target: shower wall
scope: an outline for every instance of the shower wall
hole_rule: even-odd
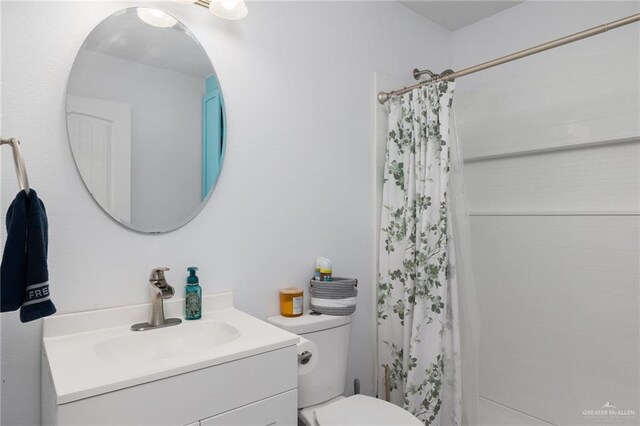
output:
[[[474,263],[481,313],[480,392],[483,397],[558,425],[588,424],[616,420],[623,424],[638,424],[639,394],[640,190],[640,25],[636,24],[460,79],[456,88],[456,115],[465,153],[465,175],[471,217]],[[453,65],[456,70],[640,11],[638,2],[527,2],[453,33]],[[635,410],[636,415],[602,419],[589,413],[608,403],[622,410]]]

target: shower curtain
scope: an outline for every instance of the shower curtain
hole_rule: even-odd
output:
[[[390,100],[389,123],[384,179],[377,289],[378,323],[378,391],[419,418],[426,425],[453,426],[476,423],[477,403],[477,374],[476,363],[478,336],[474,328],[477,323],[472,279],[469,270],[469,234],[462,182],[461,155],[456,139],[453,144],[449,135],[454,82],[440,82],[417,89]]]

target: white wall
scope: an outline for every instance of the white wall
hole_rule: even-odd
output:
[[[480,395],[558,425],[593,424],[594,420],[583,416],[583,410],[598,409],[608,401],[620,408],[640,412],[639,397],[640,190],[640,28],[637,24],[459,79],[455,107],[466,157],[465,178],[472,217],[472,239],[482,323]],[[453,33],[453,66],[458,69],[639,12],[639,2],[527,2]],[[626,421],[637,425],[638,417]]]
[[[69,82],[69,94],[127,103],[131,106],[131,223],[138,229],[156,230],[169,228],[182,223],[198,209],[201,203],[202,161],[202,99],[205,93],[205,79],[176,71],[94,52],[85,48],[75,62],[74,80]]]
[[[49,261],[52,297],[61,313],[148,301],[147,275],[153,266],[170,265],[169,282],[181,287],[189,265],[198,265],[205,293],[233,290],[238,308],[262,318],[278,312],[277,288],[294,284],[303,286],[311,275],[316,255],[334,258],[335,274],[359,277],[360,304],[354,319],[348,375],[348,391],[355,376],[361,379],[364,393],[370,393],[373,352],[373,271],[374,173],[372,72],[377,71],[394,76],[405,76],[415,65],[419,45],[437,70],[450,66],[450,34],[395,2],[251,3],[248,18],[238,22],[223,22],[200,8],[167,2],[161,6],[188,26],[210,54],[225,94],[229,137],[224,168],[212,199],[201,213],[187,226],[166,235],[143,235],[124,229],[108,218],[92,200],[78,176],[67,141],[65,123],[66,81],[77,50],[90,30],[106,16],[125,5],[120,3],[2,2],[2,123],[4,132],[22,138],[30,180],[47,205],[50,225]],[[2,424],[31,425],[39,423],[41,321],[21,325],[16,314],[2,314]],[[2,172],[2,207],[3,214],[17,189],[9,156],[4,156]]]

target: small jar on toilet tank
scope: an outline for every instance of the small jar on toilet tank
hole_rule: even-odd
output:
[[[284,288],[280,290],[280,305],[281,315],[287,317],[297,317],[303,315],[303,288],[294,287],[292,288]]]

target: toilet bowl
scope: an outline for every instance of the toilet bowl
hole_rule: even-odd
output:
[[[311,372],[298,376],[298,419],[306,426],[418,426],[423,424],[416,417],[398,406],[376,398],[364,395],[342,396],[345,386],[351,316],[332,316],[312,313],[308,313],[302,316],[294,318],[279,316],[269,317],[267,321],[292,333],[300,335],[314,343],[317,348],[317,363]]]
[[[299,410],[299,419],[307,426],[423,426],[422,422],[405,410],[391,403],[365,395],[355,395],[348,397],[338,397],[319,407],[310,407]]]

